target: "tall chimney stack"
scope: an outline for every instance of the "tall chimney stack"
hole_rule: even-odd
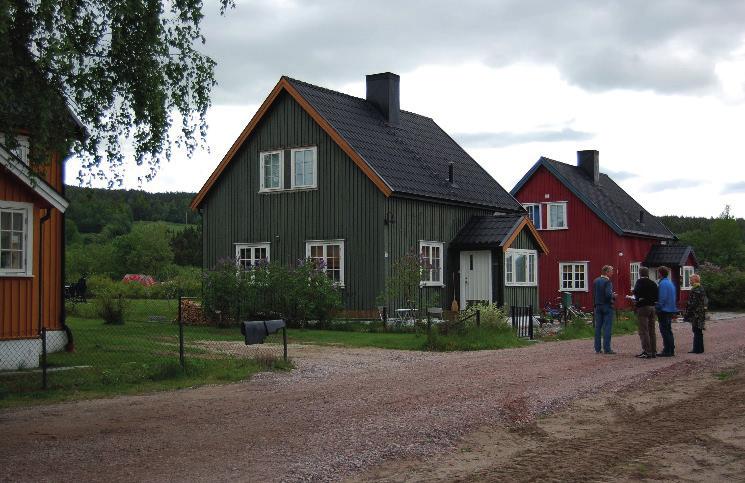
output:
[[[577,152],[577,164],[592,180],[595,185],[599,185],[599,151],[595,150],[584,150]]]
[[[393,125],[398,125],[400,120],[400,97],[399,90],[400,78],[398,75],[388,72],[366,76],[366,100],[374,104],[381,113],[386,122]]]

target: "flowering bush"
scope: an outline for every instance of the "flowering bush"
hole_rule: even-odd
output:
[[[297,267],[291,268],[277,263],[269,264],[262,262],[243,268],[237,268],[232,260],[219,262],[215,270],[205,273],[203,289],[203,307],[207,316],[218,323],[232,324],[242,320],[282,318],[291,326],[303,325],[307,320],[317,320],[323,325],[335,310],[341,308],[341,295],[339,289],[323,270],[323,265],[313,260],[300,260]]]

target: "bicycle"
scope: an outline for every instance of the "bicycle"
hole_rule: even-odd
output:
[[[548,300],[544,306],[543,311],[544,317],[538,317],[539,324],[543,325],[543,323],[553,323],[558,320],[560,323],[566,320],[566,312],[564,308],[560,298],[557,298],[558,303],[558,307],[553,307]]]
[[[593,314],[587,311],[583,308],[576,305],[577,304],[572,304],[566,309],[567,314],[567,318],[576,319],[574,318],[579,318],[584,320],[588,320],[593,318]]]

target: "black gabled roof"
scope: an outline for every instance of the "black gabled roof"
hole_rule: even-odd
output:
[[[523,212],[522,206],[447,134],[430,118],[406,111],[401,111],[399,124],[395,127],[385,122],[380,112],[367,100],[320,87],[290,78],[285,78],[364,160],[391,189],[394,194],[410,195],[484,206],[505,212]],[[449,162],[454,162],[454,185],[448,182]]]
[[[499,215],[497,216],[472,216],[466,224],[461,229],[451,243],[451,245],[468,246],[472,245],[497,246],[502,246],[522,221],[524,217],[523,215]]]
[[[697,260],[691,246],[681,245],[655,245],[651,247],[642,265],[649,267],[670,266],[684,266],[689,256],[693,254],[694,266],[698,266]]]
[[[599,184],[595,185],[593,181],[582,168],[550,159],[542,156],[539,160],[513,188],[511,194],[515,195],[538,169],[543,166],[558,179],[613,229],[618,235],[626,235],[645,236],[669,240],[677,239],[675,235],[657,218],[651,214],[619,186],[606,174],[600,173]],[[640,212],[643,212],[643,218],[640,222]]]

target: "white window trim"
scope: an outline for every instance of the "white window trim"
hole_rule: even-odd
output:
[[[567,201],[556,201],[554,202],[548,202],[544,203],[546,206],[546,227],[543,229],[550,230],[564,230],[568,229],[568,224]],[[551,205],[556,205],[563,206],[564,215],[564,219],[565,225],[562,227],[555,227],[551,226],[551,222],[550,209]]]
[[[234,243],[235,251],[235,262],[237,267],[241,266],[240,265],[240,250],[243,249],[249,248],[253,249],[258,248],[266,248],[266,260],[268,264],[271,259],[270,246],[270,242],[260,242],[258,243]]]
[[[538,255],[537,250],[519,249],[510,249],[512,248],[506,250],[505,255],[505,261],[508,255],[512,257],[511,270],[513,281],[508,282],[506,277],[507,271],[505,266],[504,282],[506,286],[538,286]],[[515,255],[525,255],[534,257],[534,265],[533,282],[528,281],[524,282],[514,282],[516,272],[515,267]],[[531,277],[526,273],[528,279]]]
[[[0,209],[6,209],[16,211],[20,210],[25,211],[26,245],[24,255],[24,270],[8,269],[4,269],[0,268],[0,277],[33,277],[33,259],[34,254],[33,249],[34,227],[34,212],[32,203],[19,202],[0,200]]]
[[[308,147],[293,148],[291,151],[291,188],[299,190],[304,189],[315,189],[318,185],[318,165],[317,146],[306,146]],[[310,185],[295,185],[295,156],[297,151],[305,151],[310,149],[313,153],[313,183]]]
[[[686,271],[690,272],[689,279],[690,282],[690,276],[695,273],[695,268],[692,266],[683,266],[680,270],[680,278],[681,290],[684,290],[688,291],[692,289],[692,284],[684,285],[685,279],[685,273]]]
[[[523,203],[522,206],[527,210],[528,207],[537,207],[538,211],[538,220],[540,225],[536,226],[534,221],[533,223],[536,228],[536,229],[540,230],[544,229],[543,225],[542,214],[543,210],[541,208],[541,203]],[[532,220],[529,216],[528,218],[532,221]]]
[[[306,240],[306,249],[305,247],[306,259],[311,257],[311,246],[316,245],[324,246],[324,258],[327,258],[327,252],[326,247],[330,245],[340,245],[340,250],[339,254],[340,260],[340,278],[339,282],[336,282],[338,286],[343,288],[345,285],[345,239],[338,239],[336,240]]]
[[[420,240],[419,245],[419,254],[421,257],[422,246],[429,246],[431,254],[431,247],[438,247],[440,250],[439,281],[420,281],[420,287],[428,286],[433,287],[444,287],[444,268],[443,270],[444,262],[444,242]]]
[[[586,261],[568,261],[564,262],[559,262],[559,291],[564,292],[589,292],[589,282],[588,267],[589,263]],[[584,282],[585,288],[563,288],[563,267],[568,265],[572,267],[572,273],[575,274],[574,266],[579,265],[583,265],[584,267],[585,278]]]
[[[282,191],[284,188],[284,150],[274,150],[270,151],[263,151],[259,153],[259,192],[269,192]],[[264,173],[265,169],[263,159],[266,154],[279,154],[279,187],[273,188],[266,188],[264,185]]]
[[[629,264],[630,270],[630,286],[633,291],[634,286],[635,288],[636,281],[638,281],[641,277],[639,274],[639,272],[642,267],[642,263],[640,262],[632,262]],[[634,276],[634,267],[636,267],[636,273],[637,277],[635,281]]]

